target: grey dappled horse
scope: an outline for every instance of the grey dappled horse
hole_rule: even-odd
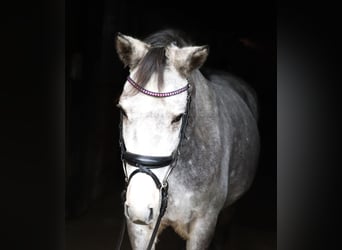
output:
[[[193,46],[174,30],[164,30],[151,35],[143,41],[120,33],[116,36],[116,50],[124,65],[128,66],[130,73],[124,86],[118,105],[121,110],[120,141],[123,165],[127,184],[125,199],[125,212],[129,237],[133,249],[154,249],[159,234],[165,227],[170,226],[185,240],[187,250],[207,249],[213,237],[219,213],[224,208],[231,205],[249,189],[255,174],[259,151],[259,138],[257,124],[257,106],[255,93],[243,81],[228,74],[213,74],[205,78],[199,70],[207,58],[208,46]]]

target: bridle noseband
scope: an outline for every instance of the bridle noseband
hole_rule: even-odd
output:
[[[124,152],[123,153],[123,159],[129,164],[133,166],[137,166],[141,165],[142,166],[146,166],[150,168],[155,168],[164,167],[170,165],[174,160],[174,155],[163,157],[147,156],[135,154],[126,151]]]
[[[122,111],[120,117],[120,125],[119,123],[120,135],[119,142],[121,150],[121,158],[123,165],[126,183],[126,187],[122,195],[125,203],[127,188],[133,176],[138,173],[143,173],[149,175],[154,181],[161,194],[161,205],[159,215],[150,240],[147,249],[150,250],[152,246],[162,218],[167,208],[168,192],[168,178],[173,169],[177,165],[177,161],[180,154],[180,149],[185,136],[185,129],[187,125],[191,100],[189,80],[187,85],[184,87],[171,92],[160,93],[147,90],[136,83],[128,76],[127,79],[132,86],[141,92],[149,96],[162,98],[177,95],[187,90],[187,100],[185,113],[183,113],[178,145],[171,155],[167,156],[151,156],[135,154],[127,151],[124,141],[122,131],[122,124],[123,116]],[[170,166],[162,182],[158,178],[151,170],[164,167]],[[137,168],[128,177],[126,163]]]

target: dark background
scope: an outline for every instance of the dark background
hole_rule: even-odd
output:
[[[73,225],[87,221],[91,213],[95,221],[97,210],[99,221],[108,207],[112,208],[111,222],[118,226],[121,214],[120,205],[120,193],[124,184],[118,144],[118,113],[115,106],[128,72],[119,60],[115,51],[114,42],[115,34],[119,32],[141,39],[152,33],[164,28],[174,28],[182,30],[190,36],[196,45],[210,45],[210,53],[204,67],[229,71],[244,79],[256,90],[259,100],[260,117],[259,124],[261,140],[261,152],[258,173],[250,192],[240,201],[242,214],[237,213],[238,222],[255,228],[251,230],[245,229],[237,235],[249,234],[253,238],[252,231],[259,231],[265,232],[262,237],[258,232],[253,237],[263,238],[252,248],[236,244],[235,249],[274,249],[276,232],[276,24],[274,3],[267,1],[252,3],[241,3],[199,4],[187,7],[180,3],[162,7],[142,1],[135,3],[128,1],[88,1],[75,0],[67,2],[66,11],[66,143],[66,182],[65,203],[67,226],[67,248],[75,250],[90,244],[83,241],[85,235],[92,235],[96,222],[86,222],[78,227]],[[118,233],[114,225],[107,239],[109,245],[114,243]],[[95,236],[93,243],[98,241]]]
[[[1,125],[1,163],[1,249],[112,249],[117,237],[117,218],[123,212],[114,210],[118,203],[118,196],[105,195],[115,206],[97,206],[97,211],[91,208],[81,216],[71,216],[65,225],[65,192],[67,187],[66,162],[70,163],[70,157],[66,157],[71,144],[66,142],[66,113],[66,94],[70,56],[70,17],[74,18],[87,36],[87,40],[77,39],[83,43],[100,40],[89,27],[97,23],[90,21],[94,15],[97,4],[93,2],[76,3],[71,15],[70,5],[75,2],[54,1],[6,1],[2,3],[0,19],[1,35],[0,99]],[[340,8],[330,1],[323,2],[295,1],[277,1],[277,205],[275,209],[275,175],[271,175],[274,164],[260,164],[260,170],[252,188],[240,202],[236,213],[232,238],[237,240],[233,246],[238,249],[268,249],[266,245],[254,244],[253,237],[257,236],[263,244],[268,237],[259,237],[259,233],[276,231],[274,215],[277,210],[277,250],[328,249],[341,249],[340,233],[341,215],[338,203],[340,195],[339,179],[341,126],[340,111],[340,51]],[[257,54],[249,50],[229,49],[230,41],[220,39],[234,31],[249,37],[264,37],[264,41],[275,41],[275,2],[243,1],[236,3],[218,3],[213,1],[202,3],[192,3],[192,7],[186,7],[184,2],[165,3],[186,14],[173,16],[166,22],[179,23],[181,27],[190,27],[187,33],[199,33],[203,39],[209,39],[213,33],[221,38],[214,42],[228,44],[218,52],[211,51],[210,59],[221,57],[246,75],[253,70],[238,66],[238,62],[248,63],[247,58],[266,58],[262,56],[241,56],[245,54]],[[144,25],[149,6],[141,2],[134,12],[133,3],[113,2],[115,11],[121,13],[120,24],[116,21],[116,27],[130,26],[147,28],[152,26]],[[275,155],[271,153],[273,136],[266,131],[275,127],[264,118],[261,128],[263,132],[263,162],[274,162]],[[256,86],[255,81],[249,81],[263,97],[263,109],[274,108],[269,101],[274,96],[259,89],[276,88],[274,84],[256,77],[260,85]],[[154,13],[149,20],[161,20],[163,13]],[[271,233],[269,246],[274,249],[275,233]],[[258,70],[263,65],[276,65],[252,63]],[[130,13],[122,13],[117,9],[121,6]],[[235,55],[239,50],[239,56],[226,56],[225,51]],[[163,26],[165,20],[153,24]],[[272,121],[271,112],[265,112]],[[271,76],[263,70],[261,75]],[[74,34],[78,38],[81,29]],[[102,214],[111,220],[103,220]],[[83,13],[83,18],[74,13]],[[142,22],[136,22],[138,16]],[[268,185],[266,179],[272,180]]]

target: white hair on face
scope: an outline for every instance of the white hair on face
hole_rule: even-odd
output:
[[[172,121],[175,117],[185,112],[186,105],[187,93],[185,92],[178,95],[162,98],[151,97],[141,93],[134,95],[122,95],[120,101],[120,105],[125,111],[128,117],[123,120],[123,135],[127,151],[137,154],[156,156],[169,156],[178,145],[181,122],[173,125]],[[162,92],[172,91],[180,88],[186,86],[187,81],[170,70],[165,71],[165,80]],[[148,90],[158,92],[158,86],[156,82],[156,76],[153,75],[145,88]],[[132,86],[127,82],[124,91],[130,92]]]

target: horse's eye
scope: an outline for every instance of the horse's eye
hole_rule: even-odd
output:
[[[117,109],[118,107],[120,111],[123,116],[127,118],[127,115],[125,111],[119,103],[117,106]]]
[[[125,111],[126,110],[121,109],[121,112],[123,116],[127,118],[128,117]]]
[[[183,114],[181,114],[177,116],[172,120],[171,124],[179,122],[183,116]]]

